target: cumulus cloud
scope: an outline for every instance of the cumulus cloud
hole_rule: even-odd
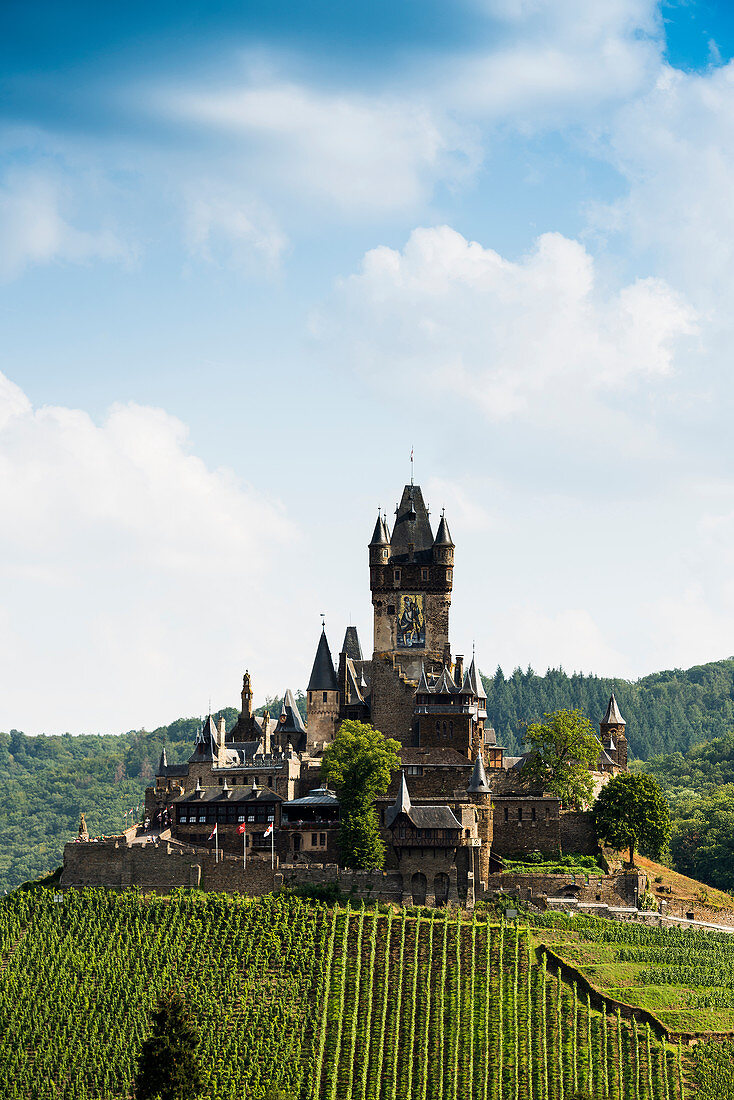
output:
[[[0,617],[13,644],[3,663],[3,724],[34,731],[119,729],[204,709],[209,692],[222,703],[234,699],[245,662],[254,670],[276,647],[279,595],[260,588],[287,540],[297,540],[299,534],[278,505],[224,469],[211,469],[189,449],[186,426],[163,410],[131,404],[113,406],[100,424],[82,410],[62,407],[33,408],[25,393],[0,375],[0,573],[4,578]]]
[[[692,308],[663,281],[647,277],[615,290],[600,286],[592,258],[582,245],[557,233],[542,234],[529,254],[515,263],[445,227],[414,230],[402,251],[381,246],[366,253],[359,273],[340,281],[332,304],[313,320],[313,332],[373,379],[389,378],[440,401],[449,396],[472,400],[490,421],[518,417],[568,420],[579,405],[624,391],[641,380],[649,381],[670,374],[676,342],[695,328]]]
[[[28,266],[53,262],[84,263],[97,259],[118,261],[129,258],[129,250],[110,229],[83,229],[70,221],[64,210],[65,205],[72,205],[62,186],[52,178],[37,172],[11,172],[0,187],[0,279],[7,280],[19,276]]]

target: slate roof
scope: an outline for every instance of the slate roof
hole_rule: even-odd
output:
[[[338,799],[335,793],[329,789],[324,787],[319,787],[311,790],[306,796],[284,803],[285,808],[308,806],[338,806]]]
[[[397,797],[395,803],[388,808],[385,814],[385,823],[389,828],[401,813],[411,814],[411,802],[404,772],[401,772],[401,779]]]
[[[432,559],[433,537],[427,509],[419,486],[406,485],[397,512],[391,539],[391,561],[398,562],[409,559],[411,545],[417,561]]]
[[[442,514],[437,532],[434,545],[439,546],[447,546],[454,547],[454,546],[444,514]]]
[[[259,787],[254,790],[251,786],[233,787],[229,789],[229,793],[225,792],[223,787],[204,787],[197,791],[189,791],[173,800],[176,804],[193,803],[230,802],[234,803],[251,802],[269,803],[284,802],[284,798],[273,789],[266,787]]]
[[[277,727],[280,732],[293,733],[299,736],[306,733],[306,728],[294,697],[292,690],[289,687],[285,692]]]
[[[489,788],[487,784],[487,779],[481,752],[478,752],[475,762],[471,780],[467,790],[472,793],[489,793]]]
[[[342,648],[342,652],[349,658],[354,661],[363,661],[363,656],[356,626],[348,626],[346,629]]]
[[[330,651],[324,630],[322,629],[312,670],[307,689],[309,691],[338,691],[337,679]]]
[[[462,686],[462,693],[470,693],[478,698],[486,700],[486,693],[483,686],[481,678],[478,673],[474,657],[472,657],[471,665],[465,670]]]
[[[468,768],[472,766],[466,755],[451,747],[427,747],[423,748],[401,747],[400,754],[402,765],[438,765],[442,766],[453,765]]]
[[[601,725],[626,725],[625,721],[620,713],[614,693],[612,693],[607,708],[606,712],[602,720]]]
[[[381,515],[378,516],[372,538],[368,546],[385,545],[389,545],[390,540],[385,522]]]
[[[408,816],[415,826],[422,829],[447,829],[461,831],[462,826],[448,806],[438,805],[417,806],[413,805]]]

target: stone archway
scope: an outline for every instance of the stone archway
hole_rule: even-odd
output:
[[[444,872],[439,872],[435,875],[434,882],[435,905],[440,906],[446,905],[448,901],[450,885],[450,879],[448,874]]]
[[[424,906],[426,902],[427,890],[427,880],[426,875],[421,872],[415,872],[412,876],[411,882],[412,896],[413,904]]]

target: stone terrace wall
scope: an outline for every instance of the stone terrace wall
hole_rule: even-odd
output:
[[[288,887],[304,887],[337,885],[341,892],[360,900],[378,900],[401,905],[403,898],[403,881],[401,873],[396,871],[358,871],[340,868],[335,864],[293,864],[281,866],[275,877],[276,888],[280,885]],[[409,892],[406,900],[409,904],[411,900]]]
[[[561,849],[563,853],[573,853],[594,855],[598,853],[599,846],[593,821],[593,815],[589,812],[565,812],[560,814],[560,833]]]
[[[529,901],[535,904],[544,904],[546,898],[557,898],[566,897],[571,901],[599,903],[614,907],[634,905],[635,901],[635,887],[642,891],[642,877],[635,873],[612,875],[593,874],[588,876],[584,875],[560,874],[518,874],[503,872],[490,876],[484,897],[488,898],[501,893],[515,897],[522,901]]]

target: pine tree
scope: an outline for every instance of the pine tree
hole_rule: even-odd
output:
[[[204,1088],[204,1076],[198,1057],[199,1036],[195,1026],[188,1013],[183,996],[178,992],[161,997],[152,1018],[153,1026],[150,1035],[143,1044],[135,1081],[135,1095],[138,1100],[191,1100]]]

